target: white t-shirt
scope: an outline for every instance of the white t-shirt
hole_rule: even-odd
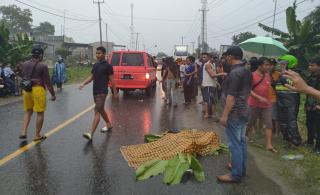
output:
[[[180,76],[181,78],[185,77],[185,73],[186,65],[182,64],[184,65],[180,65]]]

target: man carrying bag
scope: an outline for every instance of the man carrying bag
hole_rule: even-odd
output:
[[[24,110],[25,112],[23,120],[23,125],[21,131],[20,139],[27,139],[27,129],[31,119],[33,112],[37,112],[36,127],[36,134],[33,141],[45,140],[46,136],[40,134],[43,125],[44,119],[44,113],[46,109],[46,89],[47,87],[52,97],[51,100],[54,101],[56,99],[54,90],[52,85],[50,81],[48,66],[40,63],[43,58],[43,49],[37,47],[32,49],[32,59],[24,63],[21,67],[21,75],[23,79],[20,84],[23,90],[23,94]]]

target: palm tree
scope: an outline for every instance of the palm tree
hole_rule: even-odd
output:
[[[319,47],[320,37],[320,7],[318,7],[306,17],[301,21],[297,20],[296,11],[297,6],[295,1],[292,7],[288,7],[286,11],[286,21],[287,25],[288,33],[281,31],[281,30],[270,27],[263,24],[259,23],[259,27],[260,27],[267,32],[273,32],[277,40],[281,41],[289,50],[291,54],[296,56],[299,60],[299,64],[301,65],[301,68],[306,68],[307,64],[307,58],[314,54]]]

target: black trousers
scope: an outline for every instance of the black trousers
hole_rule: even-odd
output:
[[[310,144],[314,144],[314,140],[316,139],[316,144],[315,148],[318,149],[320,149],[320,111],[307,111],[306,114],[306,123],[308,132],[308,136],[307,143]]]
[[[278,109],[278,120],[280,129],[283,135],[283,139],[290,142],[296,146],[300,145],[302,141],[298,128],[297,121],[298,111],[299,113],[300,96],[298,93],[282,92],[277,94],[278,96],[278,103],[277,101]]]
[[[186,82],[184,82],[183,86],[184,90],[184,94],[185,100],[186,103],[190,103],[194,95],[194,84],[192,81],[190,84],[186,84]]]

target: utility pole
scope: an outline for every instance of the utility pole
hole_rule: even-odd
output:
[[[202,9],[198,10],[202,12],[201,27],[201,46],[202,52],[207,52],[207,47],[205,47],[205,44],[207,44],[207,11],[210,11],[208,10],[207,9],[207,0],[201,0],[202,5]]]
[[[136,33],[136,46],[135,47],[137,51],[139,49],[138,45],[138,41],[139,35],[141,33]]]
[[[66,10],[64,10],[64,18],[63,31],[63,36],[65,36],[66,20]]]
[[[133,12],[134,4],[131,4],[131,24],[130,28],[131,32],[130,41],[130,49],[133,50],[134,50],[135,46],[135,36],[134,27],[133,16]]]
[[[272,39],[274,35],[275,21],[276,14],[277,8],[277,0],[274,0],[275,4],[274,13],[273,20],[273,24],[272,35]]]
[[[97,3],[98,5],[99,20],[99,24],[100,34],[100,46],[102,46],[102,32],[101,19],[102,21],[101,17],[100,4],[105,2],[103,1],[105,0],[93,0],[93,3]]]
[[[194,53],[195,42],[194,41],[189,43],[193,44],[192,45],[192,56]]]
[[[181,36],[182,44],[183,46],[184,44],[184,36]]]
[[[106,24],[106,52],[108,56],[109,52],[109,49],[108,44],[109,46],[108,41],[108,24]]]

